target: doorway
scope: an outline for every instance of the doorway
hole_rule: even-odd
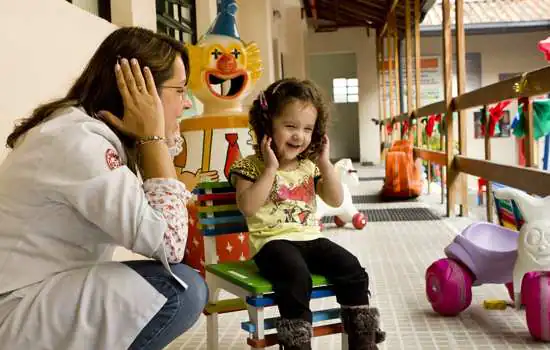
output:
[[[309,55],[308,73],[310,79],[320,86],[331,105],[332,122],[329,126],[329,130],[328,134],[331,148],[330,157],[333,160],[338,160],[342,158],[350,158],[354,161],[359,161],[360,155],[358,119],[358,91],[357,66],[355,53],[334,53],[332,54],[313,54]]]

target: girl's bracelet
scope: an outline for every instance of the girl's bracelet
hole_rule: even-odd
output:
[[[165,137],[159,136],[148,136],[139,139],[136,141],[136,145],[138,146],[150,143],[163,142],[165,142]]]

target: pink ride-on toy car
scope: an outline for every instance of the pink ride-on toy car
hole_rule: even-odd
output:
[[[504,186],[494,189],[495,202],[499,216],[499,222],[506,227],[489,223],[476,223],[469,226],[460,234],[445,249],[446,258],[440,259],[431,264],[426,272],[426,293],[434,311],[442,315],[451,316],[457,315],[468,307],[472,300],[471,287],[488,283],[505,284],[516,307],[525,306],[527,326],[532,337],[539,340],[550,341],[550,220],[548,216],[550,209],[550,196],[544,198],[534,197],[522,191]],[[508,228],[517,228],[520,232]]]
[[[460,234],[455,237],[452,243],[445,248],[446,258],[435,261],[426,271],[426,294],[435,312],[447,316],[455,316],[467,308],[472,300],[472,287],[488,283],[506,283],[512,281],[512,273],[517,255],[517,246],[518,232],[494,224],[479,222],[469,226]]]

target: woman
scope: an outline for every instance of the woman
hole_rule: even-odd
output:
[[[182,263],[187,234],[187,214],[185,205],[190,194],[177,179],[172,159],[181,149],[177,118],[188,105],[185,92],[189,62],[187,54],[180,42],[141,28],[123,28],[115,31],[106,38],[64,98],[40,106],[9,135],[7,143],[12,150],[0,167],[0,329],[0,342],[5,349],[162,349],[196,322],[207,300],[207,287],[197,272]],[[119,263],[110,260],[117,245],[154,259]]]

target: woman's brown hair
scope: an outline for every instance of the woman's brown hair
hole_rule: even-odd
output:
[[[322,148],[323,137],[326,133],[330,117],[328,104],[321,91],[316,84],[309,80],[301,80],[293,78],[286,78],[273,83],[254,100],[249,112],[249,122],[256,136],[256,142],[254,149],[257,155],[261,156],[260,145],[264,135],[272,136],[273,120],[280,115],[286,106],[293,101],[300,101],[306,103],[310,103],[317,110],[317,117],[310,144],[306,150],[299,155],[299,159],[307,159],[316,160],[319,155]]]
[[[165,35],[156,33],[147,29],[136,27],[124,27],[114,31],[102,42],[90,60],[82,73],[72,86],[65,97],[49,102],[38,107],[33,111],[30,117],[22,120],[7,138],[7,146],[13,148],[20,137],[32,128],[41,123],[57,110],[74,106],[82,106],[89,116],[94,116],[99,110],[107,110],[119,117],[123,117],[123,102],[117,87],[114,68],[118,58],[136,58],[142,67],[149,67],[154,78],[157,88],[173,75],[173,63],[177,56],[181,57],[185,66],[187,74],[189,74],[189,60],[187,52],[182,43]],[[123,140],[127,147],[131,147],[130,141],[113,128],[110,128]]]

